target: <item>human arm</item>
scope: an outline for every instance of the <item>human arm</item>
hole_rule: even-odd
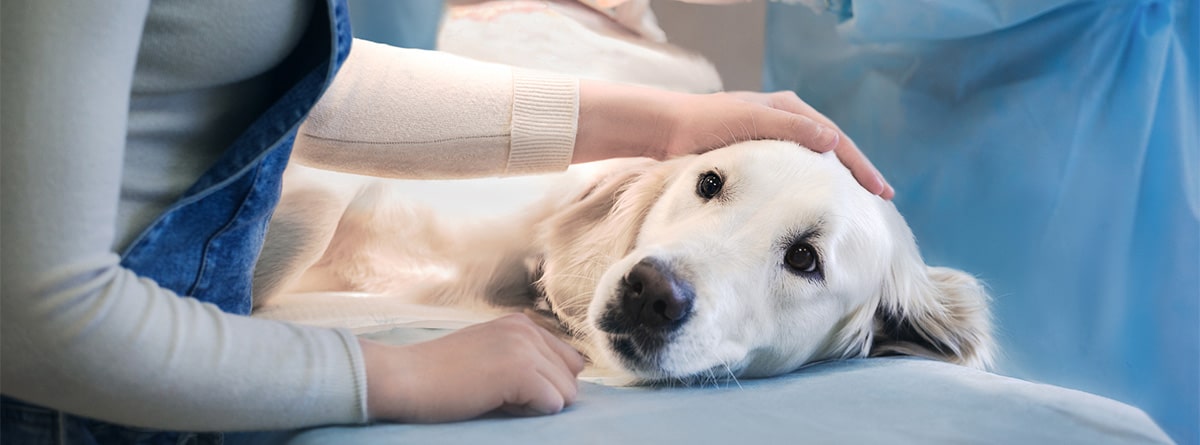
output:
[[[222,313],[214,306],[178,296],[122,267],[113,251],[132,78],[148,1],[97,4],[27,1],[3,3],[3,25],[2,145],[1,182],[3,186],[0,271],[0,354],[4,395],[96,419],[152,428],[190,430],[264,429],[366,421],[364,370],[357,342],[348,332],[303,327]]]
[[[480,62],[440,52],[399,48],[355,39],[348,59],[300,128],[293,154],[293,161],[324,169],[385,177],[417,179],[452,178],[524,174],[563,170],[569,165],[575,137],[578,85],[574,78]]]
[[[660,159],[705,151],[746,139],[771,138],[795,141],[816,151],[834,150],[868,191],[890,198],[893,193],[862,153],[833,123],[791,93],[760,93],[738,92],[694,95],[594,80],[584,80],[470,60],[443,53],[398,48],[356,39],[351,55],[335,80],[301,128],[294,157],[299,162],[326,169],[388,177],[411,178],[473,177],[558,171],[571,164],[616,157],[649,157]]]

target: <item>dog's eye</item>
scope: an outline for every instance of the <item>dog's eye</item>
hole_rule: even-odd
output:
[[[818,257],[815,249],[810,245],[806,243],[798,243],[790,246],[785,255],[785,262],[788,267],[797,272],[801,273],[810,274],[818,271]]]
[[[721,177],[714,172],[710,171],[701,175],[697,185],[697,194],[706,200],[711,199],[717,195],[721,190],[723,186],[723,181]]]

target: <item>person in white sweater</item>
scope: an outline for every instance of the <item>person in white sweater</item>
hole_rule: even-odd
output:
[[[582,359],[577,352],[520,316],[507,317],[422,344],[395,347],[357,339],[346,330],[320,329],[246,317],[248,287],[231,284],[248,273],[256,251],[230,266],[202,259],[193,270],[146,252],[203,251],[202,256],[262,241],[252,236],[225,240],[229,223],[199,241],[178,234],[193,226],[212,223],[204,213],[186,213],[190,205],[206,202],[237,217],[256,215],[247,233],[264,224],[277,197],[278,177],[295,137],[291,161],[354,173],[407,178],[438,178],[522,174],[563,170],[571,163],[626,156],[664,158],[713,149],[735,140],[758,138],[790,139],[819,151],[835,150],[867,190],[889,199],[894,192],[838,127],[791,94],[729,93],[690,95],[573,78],[476,62],[440,53],[355,41],[351,53],[343,6],[338,1],[191,1],[59,2],[16,0],[2,3],[2,206],[0,277],[0,386],[5,406],[62,411],[57,420],[84,418],[146,428],[183,431],[266,430],[378,420],[436,422],[469,418],[498,409],[521,415],[556,413],[573,402]],[[255,138],[272,130],[280,136],[263,142]]]

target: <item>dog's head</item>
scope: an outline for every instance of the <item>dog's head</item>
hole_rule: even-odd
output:
[[[625,164],[622,171],[606,174],[574,203],[543,225],[547,248],[542,285],[555,313],[593,358],[645,380],[777,375],[816,361],[874,355],[911,354],[977,367],[989,364],[992,344],[985,292],[974,278],[958,270],[925,266],[906,223],[892,204],[864,191],[832,154],[821,155],[783,141],[755,141],[672,161]]]

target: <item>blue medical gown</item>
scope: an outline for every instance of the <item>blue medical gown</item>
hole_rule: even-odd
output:
[[[438,30],[443,12],[443,0],[347,0],[354,37],[395,46],[429,50],[435,48]]]
[[[833,119],[860,145],[899,192],[895,202],[913,228],[928,263],[962,268],[983,278],[991,289],[1002,349],[1001,372],[1109,396],[1146,409],[1179,443],[1198,443],[1200,388],[1200,165],[1198,1],[936,0],[831,0],[829,10],[819,15],[806,7],[773,3],[768,8],[764,88],[792,90]]]

